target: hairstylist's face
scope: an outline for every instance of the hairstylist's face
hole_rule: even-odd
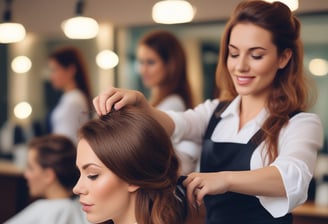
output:
[[[157,53],[151,48],[145,45],[140,45],[137,50],[137,56],[139,64],[139,72],[141,76],[143,83],[143,85],[149,88],[152,88],[158,86],[164,81],[166,72],[165,65],[163,61]]]
[[[49,168],[45,169],[40,166],[37,161],[37,150],[33,149],[29,149],[28,153],[27,162],[27,167],[24,174],[25,178],[26,178],[29,189],[29,192],[32,197],[44,197],[51,181],[48,174],[49,174]]]
[[[287,63],[289,59],[288,55],[284,54],[278,57],[277,48],[272,41],[272,37],[270,32],[260,27],[250,23],[242,23],[237,25],[231,30],[230,41],[228,46],[229,52],[227,62],[227,66],[238,94],[245,96],[245,95],[259,97],[266,97],[269,92],[278,69],[283,68]]]
[[[83,210],[86,212],[88,220],[93,223],[97,223],[112,219],[115,221],[130,218],[132,213],[133,215],[131,223],[135,222],[134,215],[134,205],[131,194],[129,191],[129,185],[121,179],[105,166],[98,158],[86,140],[82,139],[78,142],[77,151],[77,156],[76,163],[81,175],[78,182],[73,190],[74,193],[79,195]],[[130,222],[121,222],[125,224]]]
[[[48,63],[50,70],[50,80],[53,87],[53,88],[61,90],[65,90],[65,86],[71,83],[73,79],[72,68],[70,67],[66,68],[59,64],[56,60],[52,59],[49,59]]]

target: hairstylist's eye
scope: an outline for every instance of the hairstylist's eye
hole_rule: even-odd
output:
[[[256,60],[259,60],[263,58],[263,56],[261,55],[252,55],[252,58]]]
[[[239,51],[236,47],[232,46],[229,46],[228,49],[228,56],[232,58],[235,58],[239,56]]]
[[[99,175],[97,174],[95,175],[88,175],[87,177],[91,180],[96,180]]]
[[[229,57],[234,58],[238,57],[239,55],[239,53],[237,52],[229,51]]]

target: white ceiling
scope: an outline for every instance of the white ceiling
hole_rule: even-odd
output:
[[[12,20],[18,22],[23,23],[27,31],[43,35],[56,35],[62,32],[60,26],[62,21],[74,15],[76,0],[13,0],[12,10]],[[150,25],[154,23],[151,17],[151,11],[152,7],[158,0],[86,0],[84,15],[95,18],[100,23],[110,23],[117,27],[128,26]],[[197,11],[193,22],[197,22],[214,21],[226,19],[236,5],[241,0],[188,0],[195,6]],[[324,11],[328,12],[328,0],[299,0],[300,6],[297,12],[304,13],[320,11]],[[0,12],[2,17],[4,6],[4,0],[0,0]]]

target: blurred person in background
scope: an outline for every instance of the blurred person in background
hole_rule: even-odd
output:
[[[139,41],[137,48],[137,57],[139,65],[138,69],[144,86],[150,91],[149,101],[151,105],[161,110],[185,111],[187,109],[193,107],[193,97],[187,75],[187,61],[184,49],[178,38],[168,31],[162,30],[155,30],[144,35]],[[179,142],[174,142],[174,147],[182,163],[181,172],[183,175],[195,171],[200,151],[200,145],[190,141],[181,141]]]
[[[87,65],[83,56],[79,49],[72,47],[63,47],[49,54],[48,62],[50,70],[50,80],[54,89],[62,91],[62,94],[58,103],[51,113],[50,116],[50,133],[54,133],[66,135],[75,143],[77,143],[77,131],[80,126],[89,119],[89,114],[92,96],[89,80],[89,75],[87,69]]]
[[[30,196],[35,199],[33,202],[17,214],[5,222],[5,224],[81,224],[88,223],[82,211],[79,203],[72,191],[73,187],[76,183],[79,177],[79,172],[75,165],[76,153],[76,147],[70,139],[62,135],[52,134],[34,138],[28,143],[28,157],[27,166],[24,175],[27,181]]]

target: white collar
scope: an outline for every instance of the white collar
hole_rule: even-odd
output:
[[[239,116],[240,114],[240,109],[241,97],[239,94],[238,96],[234,98],[232,102],[230,104],[221,115],[222,119],[223,118],[230,116]],[[269,114],[266,108],[263,108],[257,115],[255,119],[259,124],[263,123],[265,119],[269,116]]]

